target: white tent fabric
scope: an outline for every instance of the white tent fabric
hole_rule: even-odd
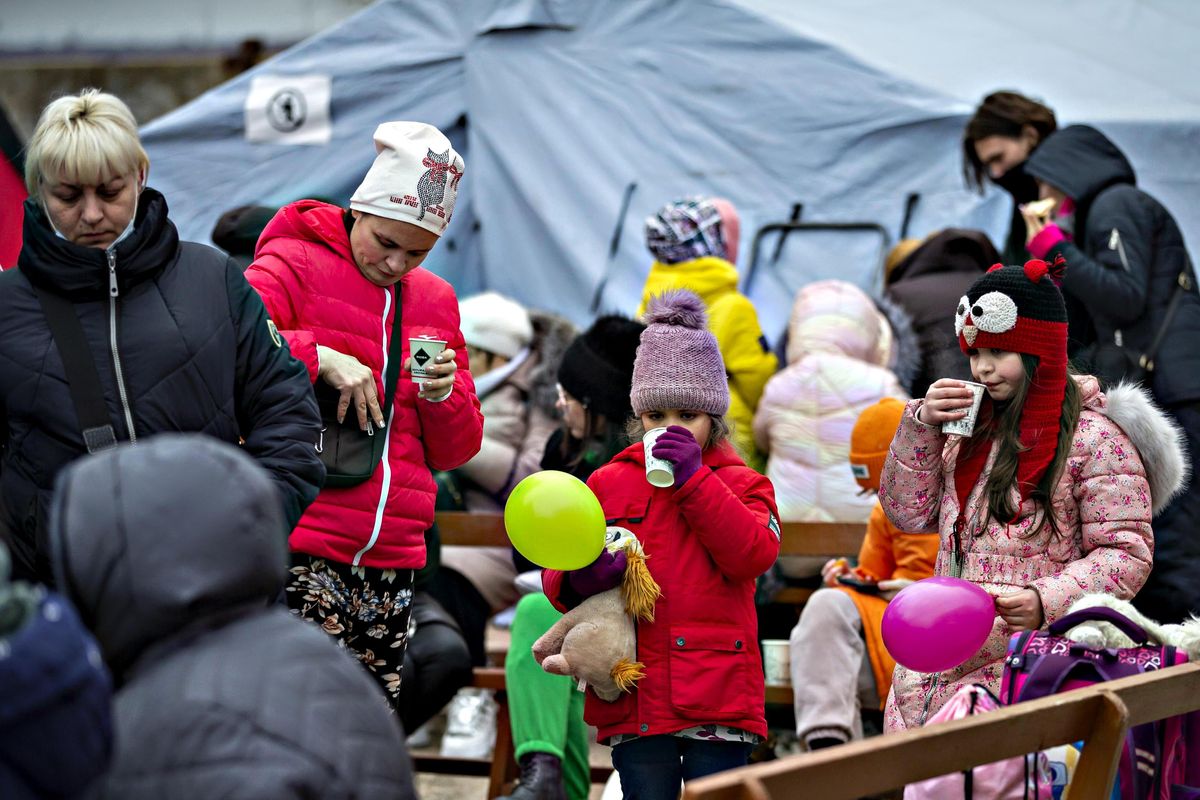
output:
[[[730,198],[743,214],[743,268],[758,225],[786,220],[795,204],[803,204],[803,220],[877,222],[895,242],[910,194],[919,194],[909,233],[917,236],[948,225],[980,227],[1000,238],[1008,224],[1008,199],[994,191],[982,198],[963,189],[959,140],[963,123],[983,90],[968,93],[954,81],[930,82],[929,52],[914,58],[908,75],[896,63],[905,47],[881,51],[874,67],[868,57],[886,26],[904,26],[874,5],[865,18],[856,4],[793,4],[783,0],[591,0],[450,0],[436,4],[384,0],[145,127],[143,136],[152,160],[151,182],[165,193],[184,237],[205,242],[220,213],[245,203],[279,204],[313,194],[345,202],[373,159],[371,133],[380,120],[419,119],[443,128],[467,161],[456,217],[427,265],[453,282],[461,295],[487,287],[586,323],[598,295],[600,308],[632,312],[650,260],[642,243],[642,219],[668,200],[687,194],[718,194]],[[783,327],[794,288],[805,280],[838,275],[872,288],[878,284],[878,236],[850,233],[791,234],[777,261],[769,241],[749,289],[772,339]],[[254,80],[327,75],[332,86],[327,144],[247,142],[244,127],[246,101]],[[1200,185],[1193,149],[1187,166],[1163,160],[1163,142],[1194,147],[1200,115],[1183,112],[1166,122],[1115,114],[1103,127],[1124,147],[1152,190],[1180,215],[1179,197]],[[987,88],[1019,84],[998,55]],[[957,49],[978,57],[987,22],[971,41]],[[851,47],[852,26],[863,22],[865,46]],[[1070,101],[1048,84],[1043,93],[1055,105]],[[1194,245],[1200,226],[1182,219]],[[1072,70],[1069,49],[1055,71]],[[1038,13],[1060,15],[1056,6],[1043,6]],[[920,32],[919,16],[905,23]]]

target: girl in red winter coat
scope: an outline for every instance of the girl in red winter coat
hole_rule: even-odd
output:
[[[584,720],[597,727],[599,740],[612,746],[625,800],[674,800],[681,782],[746,764],[752,746],[765,736],[764,683],[754,602],[755,579],[773,564],[779,553],[779,529],[773,490],[768,479],[747,467],[728,440],[731,431],[725,417],[730,401],[725,369],[715,338],[706,330],[703,303],[691,292],[676,291],[651,300],[635,363],[631,393],[636,441],[590,477],[588,484],[602,504],[607,523],[633,531],[644,549],[649,570],[661,589],[652,622],[637,622],[637,659],[646,670],[634,689],[609,704],[587,689]],[[590,566],[571,572],[544,571],[544,591],[559,610],[567,611],[587,597],[615,586],[625,566],[625,554],[603,555]],[[642,433],[663,427],[651,454],[674,464],[674,485],[656,488],[647,481]]]

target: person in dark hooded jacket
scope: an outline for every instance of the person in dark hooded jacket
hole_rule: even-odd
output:
[[[16,578],[50,581],[44,522],[55,476],[63,466],[87,452],[165,431],[197,431],[242,446],[272,473],[288,524],[295,524],[324,481],[325,471],[314,449],[321,423],[304,365],[290,356],[259,298],[232,261],[211,247],[180,241],[163,195],[145,185],[149,163],[127,105],[113,95],[90,90],[53,101],[45,110],[30,141],[26,162],[27,187],[22,248],[16,268],[0,274],[0,529],[8,528]],[[109,424],[92,426],[85,438],[69,384],[80,390],[79,374],[68,378],[63,361],[64,344],[52,336],[42,297],[69,302],[87,346],[71,349],[99,381],[96,403]]]
[[[888,274],[885,296],[902,307],[909,314],[918,342],[920,365],[908,389],[912,397],[923,397],[933,381],[946,377],[971,380],[969,366],[956,348],[953,310],[957,301],[975,280],[1001,258],[987,235],[980,231],[949,228],[933,234],[905,257]]]
[[[171,798],[273,798],[413,798],[412,772],[401,729],[374,681],[324,633],[271,602],[285,586],[288,564],[285,523],[270,478],[250,457],[232,446],[196,434],[163,434],[135,447],[122,446],[81,459],[63,471],[55,493],[49,526],[58,581],[95,635],[117,687],[115,703],[116,753],[99,796],[124,800]]]
[[[1113,362],[1100,356],[1122,346],[1135,362],[1145,354],[1151,367],[1143,379],[1157,401],[1184,429],[1193,464],[1200,452],[1200,297],[1197,293],[1195,274],[1178,224],[1162,204],[1136,186],[1134,170],[1120,149],[1098,130],[1078,124],[1063,129],[1047,139],[1028,160],[1025,170],[1038,181],[1041,198],[1053,201],[1048,209],[1024,205],[1031,254],[1050,261],[1062,255],[1068,265],[1062,290],[1090,312],[1098,341],[1082,353],[1082,360],[1112,382],[1123,377],[1119,370],[1104,369]],[[1200,483],[1194,470],[1189,488],[1154,519],[1155,553],[1153,574],[1134,602],[1145,614],[1162,622],[1177,622],[1200,608]],[[1151,351],[1161,333],[1161,344]]]
[[[111,684],[95,642],[63,597],[23,582],[9,582],[10,563],[7,550],[0,542],[0,799],[27,800],[82,797],[107,768],[112,754],[112,721]]]

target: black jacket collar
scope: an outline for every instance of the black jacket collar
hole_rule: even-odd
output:
[[[76,302],[101,299],[109,294],[109,270],[106,250],[79,246],[57,236],[49,224],[40,203],[32,196],[25,201],[22,248],[17,267],[33,283]],[[177,231],[169,219],[166,201],[157,190],[146,188],[139,199],[134,232],[116,246],[116,270],[118,287],[122,294],[141,282],[155,278],[178,255],[179,243]]]

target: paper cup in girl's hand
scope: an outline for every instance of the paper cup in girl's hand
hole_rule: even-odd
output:
[[[659,436],[666,432],[666,426],[648,430],[643,437],[646,471],[647,480],[651,485],[662,488],[671,487],[674,483],[674,466],[672,462],[652,456],[652,449]]]
[[[435,362],[437,356],[445,349],[447,342],[428,335],[410,337],[410,350],[411,360],[410,364],[411,380],[417,384],[429,379],[435,379],[440,376],[428,370]]]
[[[967,411],[967,415],[960,419],[943,422],[941,429],[944,434],[955,434],[966,437],[972,435],[981,405],[982,399],[986,390],[986,386],[980,383],[963,381],[965,387],[972,390],[974,394],[973,403]]]

